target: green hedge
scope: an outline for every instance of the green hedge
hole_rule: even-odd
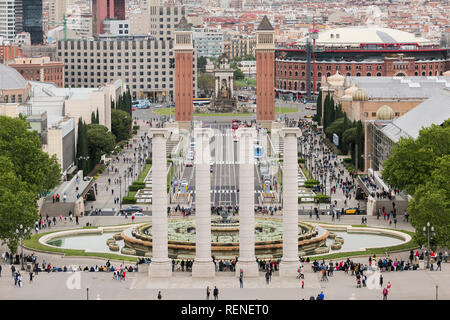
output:
[[[305,159],[301,158],[298,158],[298,162],[299,164],[302,163],[302,164],[305,163]]]
[[[139,125],[135,125],[134,127],[133,125],[133,130],[139,130],[140,128],[140,126]]]
[[[145,187],[145,183],[138,182],[134,182],[133,184],[129,186],[129,191],[137,191],[141,189],[144,189]]]
[[[316,195],[314,198],[316,203],[330,203],[331,201],[330,196],[324,195]]]
[[[352,159],[350,158],[345,158],[342,160],[344,164],[348,164],[352,163]]]
[[[124,196],[126,197],[122,197],[122,204],[135,204],[137,203],[137,199],[134,197]]]
[[[152,164],[152,160],[153,159],[150,158],[146,159],[146,164]]]

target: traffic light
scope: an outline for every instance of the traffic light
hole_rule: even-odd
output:
[[[170,58],[169,61],[169,65],[171,69],[175,68],[175,59],[174,58]]]

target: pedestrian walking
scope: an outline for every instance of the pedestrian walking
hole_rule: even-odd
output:
[[[383,276],[380,274],[379,283],[381,288],[383,285]]]
[[[21,289],[22,285],[23,279],[21,274],[19,272],[18,277],[18,284]]]
[[[29,282],[32,283],[33,279],[33,273],[34,272],[30,271],[29,276]]]
[[[384,288],[383,291],[383,300],[387,300],[388,293],[388,289],[386,288]]]
[[[304,289],[304,280],[302,280],[301,285],[302,285],[302,289]]]
[[[210,294],[210,288],[211,287],[207,286],[206,293],[206,299],[209,300]]]
[[[0,276],[1,278],[2,267],[0,264]]]
[[[157,299],[160,300],[162,299],[161,291],[159,291],[158,294]]]
[[[214,300],[218,300],[219,290],[215,285],[215,287],[213,291]]]
[[[239,278],[240,288],[243,288],[243,272],[241,272]]]

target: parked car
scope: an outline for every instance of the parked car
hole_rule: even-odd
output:
[[[130,206],[128,207],[124,207],[119,213],[119,215],[126,215],[124,214],[131,215],[137,213],[142,213],[143,210],[142,207],[138,206]]]
[[[346,208],[348,209],[344,209],[346,210],[344,211],[346,215],[358,215],[360,212],[358,208]]]

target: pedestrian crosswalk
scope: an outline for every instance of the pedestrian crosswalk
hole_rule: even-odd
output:
[[[232,165],[237,163],[233,161],[214,161],[214,159],[211,163],[211,164],[226,165]]]
[[[237,190],[228,189],[224,189],[222,190],[210,190],[210,193],[219,194],[235,193],[239,193],[238,192]],[[263,192],[260,190],[254,190],[254,193],[256,194],[260,194]]]

